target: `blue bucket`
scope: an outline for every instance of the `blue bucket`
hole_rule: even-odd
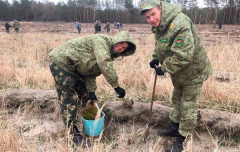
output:
[[[83,122],[85,133],[87,136],[99,136],[103,129],[104,124],[104,120],[105,114],[104,112],[101,112],[101,116],[102,116],[100,119],[96,120],[90,120],[84,119],[81,115],[82,121],[83,119]],[[96,124],[95,123],[95,121],[97,121]],[[95,124],[95,126],[93,125]]]

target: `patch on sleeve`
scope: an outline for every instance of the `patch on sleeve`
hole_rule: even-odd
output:
[[[168,41],[168,39],[166,38],[162,38],[161,41],[161,43],[167,43]]]
[[[171,22],[170,29],[171,30],[173,31],[174,30],[176,26],[172,23]]]
[[[175,42],[176,42],[177,47],[182,47],[184,43],[184,40],[181,38],[177,38]]]

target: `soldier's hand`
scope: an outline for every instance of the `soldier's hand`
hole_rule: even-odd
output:
[[[91,100],[90,103],[91,104],[93,105],[95,100],[98,100],[95,94],[95,92],[90,92],[89,95],[89,100]]]
[[[159,75],[164,75],[164,73],[161,69],[161,67],[156,67],[155,70],[158,76]]]
[[[159,61],[155,59],[153,59],[149,64],[151,68],[155,68],[155,64],[157,67],[159,65]]]
[[[122,88],[118,86],[119,87],[114,88],[115,92],[118,94],[118,98],[123,98],[125,95],[125,90]]]

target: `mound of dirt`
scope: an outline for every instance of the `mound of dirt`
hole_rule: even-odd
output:
[[[1,106],[18,108],[21,105],[32,103],[35,103],[34,106],[38,105],[42,114],[41,117],[32,118],[29,122],[25,121],[27,116],[22,116],[18,117],[18,121],[14,120],[16,125],[22,130],[22,136],[29,137],[33,137],[40,134],[55,137],[59,136],[58,134],[62,132],[64,126],[60,117],[56,118],[52,115],[58,106],[57,101],[56,91],[52,90],[44,90],[21,88],[22,89],[8,90],[0,90],[0,102]],[[150,103],[144,103],[135,101],[132,109],[126,108],[122,102],[118,101],[108,101],[104,108],[105,118],[104,136],[107,138],[119,138],[120,134],[124,134],[124,140],[122,143],[126,149],[132,149],[131,144],[140,144],[138,148],[144,148],[144,145],[142,144],[143,134],[146,128],[146,125],[148,121]],[[226,150],[226,147],[219,147],[219,143],[222,141],[221,137],[225,134],[231,134],[237,137],[240,135],[240,115],[226,112],[208,109],[200,109],[200,118],[198,127],[191,142],[194,151],[212,151],[218,149]],[[169,114],[172,108],[162,105],[160,101],[155,101],[153,107],[153,114],[151,123],[150,134],[146,144],[152,144],[158,140],[159,140],[160,147],[165,147],[174,142],[175,138],[167,138],[163,137],[159,138],[156,131],[161,128],[166,128],[170,125]],[[236,148],[236,144],[230,143],[227,149],[232,149]],[[1,118],[5,117],[1,114]],[[12,119],[16,119],[13,115]]]

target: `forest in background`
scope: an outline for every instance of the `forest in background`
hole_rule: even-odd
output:
[[[15,19],[21,21],[42,21],[46,22],[53,21],[57,21],[74,22],[78,21],[84,23],[92,23],[96,20],[101,20],[101,22],[116,22],[114,21],[125,23],[146,23],[145,19],[139,15],[141,4],[143,0],[139,0],[138,4],[136,6],[133,4],[133,0],[69,0],[65,3],[66,2],[59,2],[56,4],[52,2],[44,1],[46,2],[41,2],[33,0],[15,0],[11,3],[7,0],[0,0],[0,20],[5,21],[9,20],[10,21]],[[192,20],[196,24],[209,24],[213,21],[220,22],[223,24],[240,24],[240,0],[203,0],[206,7],[204,8],[200,8],[196,0],[164,0],[168,2],[173,2],[179,4],[182,8],[184,13],[188,15]]]

